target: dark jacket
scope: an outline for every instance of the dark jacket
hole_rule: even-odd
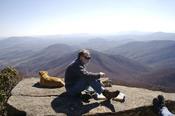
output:
[[[86,79],[84,80],[89,79],[98,79],[100,78],[100,74],[99,73],[95,73],[89,72],[87,71],[85,65],[80,61],[82,60],[77,59],[67,67],[65,74],[65,85],[66,89],[68,89],[75,85],[77,81],[79,81],[81,79]]]

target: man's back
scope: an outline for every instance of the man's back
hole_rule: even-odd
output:
[[[81,61],[77,59],[69,65],[66,70],[65,75],[65,85],[66,89],[68,87],[70,87],[75,84],[77,80],[79,80],[80,77],[76,74],[79,72],[79,67],[84,65],[80,62]]]

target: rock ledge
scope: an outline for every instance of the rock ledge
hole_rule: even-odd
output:
[[[170,100],[167,104],[172,112],[175,111],[175,93],[166,93],[158,91],[153,91],[145,89],[137,88],[122,86],[114,85],[108,89],[114,90],[118,89],[119,90],[126,94],[126,102],[122,103],[114,101],[106,101],[98,100],[98,101],[91,99],[90,103],[81,103],[80,100],[76,99],[72,99],[64,97],[64,93],[65,91],[64,87],[62,88],[50,89],[52,88],[40,88],[38,82],[39,82],[39,78],[29,78],[21,81],[12,91],[12,95],[8,100],[8,114],[11,115],[20,115],[35,116],[52,115],[56,116],[73,115],[79,116],[77,115],[112,115],[129,116],[133,115],[137,116],[142,115],[142,116],[155,115],[152,111],[152,106],[151,106],[153,98],[160,94],[165,96],[166,100]]]

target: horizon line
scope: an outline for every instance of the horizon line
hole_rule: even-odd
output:
[[[150,32],[146,31],[119,31],[121,32],[109,33],[75,33],[61,34],[47,34],[33,35],[14,35],[0,36],[0,39],[4,38],[17,37],[38,37],[53,36],[77,36],[75,35],[79,36],[77,35],[81,36],[79,35],[85,36],[89,36],[87,35],[92,36],[103,36],[118,35],[142,35],[154,33],[164,33],[175,34],[175,32],[171,32],[159,31],[148,31]]]

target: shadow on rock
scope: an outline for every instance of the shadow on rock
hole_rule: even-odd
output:
[[[148,106],[144,106],[136,108],[130,110],[122,111],[114,113],[115,112],[109,113],[100,113],[92,115],[89,116],[157,116],[159,115],[155,113],[152,105]],[[167,100],[166,103],[167,108],[174,114],[175,112],[175,101]]]
[[[46,88],[52,89],[59,88],[57,87],[49,87],[41,86],[39,82],[35,83],[32,87],[41,88],[48,89]]]
[[[77,115],[75,116],[80,116],[84,114],[89,112],[91,110],[101,105],[102,105],[109,108],[113,112],[115,112],[114,106],[109,102],[111,101],[105,101],[98,103],[100,102],[90,103],[83,103],[81,99],[77,97],[71,97],[66,94],[67,93],[63,93],[60,95],[51,102],[51,104],[52,108],[56,111],[54,112],[60,113],[64,113],[68,115],[68,116],[72,116]]]
[[[115,109],[113,103],[112,105],[110,100],[106,100],[99,103],[101,104],[101,105],[106,107],[112,111],[110,112],[115,112]]]
[[[25,111],[21,111],[18,109],[8,104],[7,105],[7,116],[26,116],[27,115]]]

